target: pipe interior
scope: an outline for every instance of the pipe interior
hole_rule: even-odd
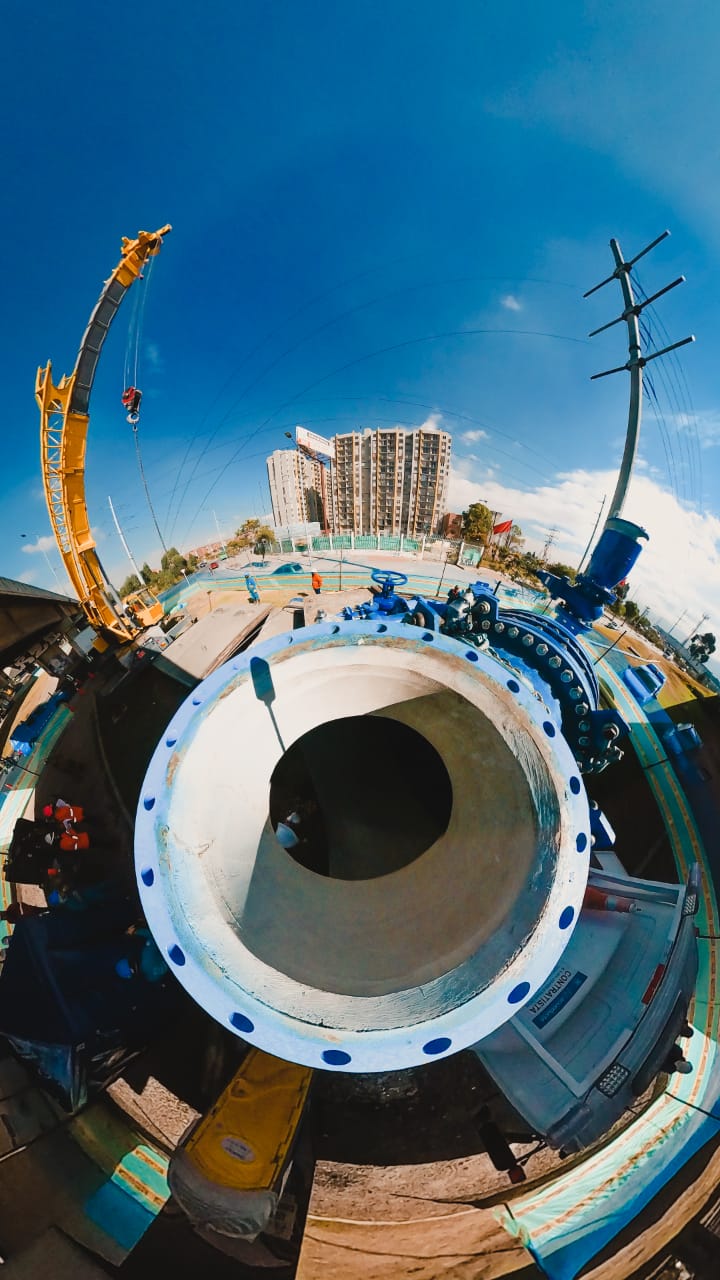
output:
[[[178,916],[185,915],[180,941],[199,938],[209,960],[253,995],[288,1015],[339,1027],[400,1026],[459,1005],[491,983],[522,949],[537,926],[553,882],[560,841],[560,815],[556,782],[528,730],[527,718],[510,694],[438,654],[417,659],[402,648],[298,652],[274,662],[260,681],[241,680],[223,693],[197,722],[189,748],[173,766],[168,843],[182,852],[183,875],[172,875]],[[310,775],[326,831],[327,864],[311,869],[279,845],[273,828]]]
[[[298,843],[286,849],[289,856],[308,870],[340,880],[364,880],[387,875],[412,863],[446,832],[452,811],[452,786],[445,764],[435,747],[417,730],[386,715],[346,716],[315,727],[291,745],[274,769],[270,784],[270,821],[277,834],[278,823],[289,829]]]

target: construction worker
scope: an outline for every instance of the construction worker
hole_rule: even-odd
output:
[[[315,594],[319,595],[324,581],[317,571],[313,571],[311,578],[311,582],[312,588]]]
[[[90,845],[89,835],[85,832],[79,832],[72,828],[65,828],[60,835],[57,841],[59,849],[63,852],[73,852],[81,850],[87,850]],[[49,833],[45,838],[45,842],[50,845],[57,843],[55,833]]]
[[[68,830],[76,824],[84,822],[84,809],[76,805],[71,805],[59,798],[53,803],[43,807],[43,816],[49,819],[53,818]]]

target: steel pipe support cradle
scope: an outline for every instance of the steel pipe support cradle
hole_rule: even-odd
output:
[[[528,681],[490,651],[389,618],[385,621],[327,621],[268,641],[228,662],[201,683],[178,710],[153,755],[141,793],[136,822],[136,868],[143,909],[158,945],[178,979],[208,1013],[244,1039],[280,1057],[313,1067],[359,1072],[385,1071],[418,1065],[475,1044],[511,1017],[543,983],[562,955],[579,915],[588,876],[590,837],[588,801],[576,761],[562,734],[556,706],[548,707]],[[325,760],[318,792],[330,852],[329,875],[310,870],[280,845],[269,817],[273,774],[292,746],[355,717],[372,717],[374,731],[385,733],[391,720],[420,736],[438,756],[451,788],[446,826],[428,846],[398,858],[404,828],[418,827],[417,813],[394,813],[393,837],[388,842],[386,816],[391,811],[392,777],[378,777],[354,803],[355,822],[342,807],[354,781],[340,759]],[[388,847],[390,868],[357,873],[366,851]],[[342,869],[345,856],[356,859],[353,879]]]

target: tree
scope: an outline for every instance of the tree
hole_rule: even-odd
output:
[[[696,635],[691,638],[688,645],[689,650],[693,658],[698,662],[705,663],[716,649],[716,638],[713,633],[708,632],[701,635]]]
[[[526,576],[535,577],[538,571],[542,566],[540,559],[534,552],[525,552],[519,556],[517,563],[517,569],[520,574]]]
[[[268,526],[259,525],[255,532],[255,540],[253,549],[255,554],[261,554],[264,561],[266,553],[271,550],[274,543],[274,535],[272,530]]]
[[[632,599],[627,599],[625,602],[625,617],[631,625],[640,617],[640,611],[638,606]]]
[[[119,592],[121,600],[132,593],[141,589],[142,584],[136,574],[131,574],[126,579],[121,586]]]
[[[237,529],[234,536],[229,543],[229,547],[234,550],[250,546],[254,546],[263,530],[259,520],[255,518],[249,518]]]
[[[142,566],[141,573],[143,580],[146,585],[150,584],[155,576],[154,572],[146,562]]]
[[[493,516],[489,508],[484,503],[472,503],[467,510],[462,513],[462,532],[465,539],[471,542],[478,542],[486,544],[492,532]]]
[[[554,562],[547,565],[546,567],[549,572],[559,577],[565,577],[574,582],[576,575],[576,570],[570,566],[561,562]]]
[[[187,564],[186,560],[175,547],[171,547],[163,555],[161,559],[161,570],[165,571],[170,570],[181,573]]]

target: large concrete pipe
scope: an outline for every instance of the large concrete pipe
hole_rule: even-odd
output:
[[[567,944],[584,898],[590,845],[588,804],[577,766],[552,714],[528,684],[494,655],[432,632],[390,621],[325,623],[273,639],[226,664],[200,684],[175,715],[155,752],[140,797],[136,828],[136,865],[143,906],[157,943],[186,990],[219,1022],[270,1053],[305,1065],[351,1071],[382,1071],[416,1065],[474,1044],[514,1014],[552,971]],[[295,848],[282,847],[275,830],[292,807],[307,815]]]

